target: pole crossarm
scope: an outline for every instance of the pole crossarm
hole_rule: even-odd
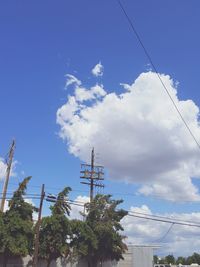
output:
[[[94,164],[95,158],[94,149],[93,147],[91,154],[91,164],[81,164],[81,172],[80,170],[81,175],[80,178],[83,179],[87,180],[87,182],[81,182],[82,184],[89,185],[90,189],[90,202],[92,202],[94,195],[94,187],[104,188],[104,185],[100,182],[97,181],[103,181],[104,179],[104,171],[103,173],[104,168],[103,166]]]

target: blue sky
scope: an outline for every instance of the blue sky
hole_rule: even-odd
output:
[[[15,155],[17,175],[11,179],[11,183],[15,184],[25,176],[33,175],[29,191],[40,192],[40,184],[44,183],[50,192],[57,192],[59,188],[70,185],[74,190],[82,190],[72,192],[72,198],[82,195],[87,195],[88,188],[80,183],[79,174],[82,155],[76,157],[68,152],[67,141],[67,135],[63,140],[59,137],[60,125],[56,124],[56,111],[67,103],[67,96],[75,94],[72,86],[64,90],[66,81],[66,74],[74,75],[81,81],[85,89],[97,84],[103,84],[107,95],[114,91],[117,95],[125,92],[120,83],[132,84],[141,74],[149,70],[149,62],[126,20],[116,1],[112,0],[94,1],[89,0],[79,1],[22,1],[2,1],[0,5],[0,30],[1,34],[0,51],[0,111],[1,115],[0,146],[0,157],[4,157],[12,138],[16,138],[17,146]],[[140,0],[133,1],[123,0],[122,2],[139,33],[159,72],[169,76],[175,81],[179,81],[178,92],[178,100],[191,100],[200,107],[200,101],[198,87],[200,83],[199,67],[200,57],[199,15],[200,5],[198,0],[191,1],[154,1]],[[137,193],[144,180],[129,182],[124,178],[108,180],[111,170],[106,171],[105,191],[125,200],[124,207],[138,206],[147,205],[152,212],[162,214],[198,212],[199,203],[190,199],[184,204],[177,199],[173,202],[150,195],[146,195]],[[92,68],[100,62],[104,68],[103,76],[95,77],[91,72]],[[99,161],[103,161],[104,156],[102,152],[97,150]],[[191,182],[198,188],[200,180],[196,179]],[[14,189],[15,185],[10,184],[10,191]],[[144,128],[146,136],[152,137]],[[116,166],[110,160],[110,166]],[[163,138],[163,148],[165,143]],[[84,156],[86,150],[84,146]],[[90,151],[88,146],[88,156]]]

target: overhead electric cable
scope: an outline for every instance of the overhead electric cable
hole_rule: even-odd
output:
[[[24,197],[24,199],[25,203],[27,199],[31,199],[29,200],[34,199],[40,199],[39,195],[38,197]],[[5,201],[6,200],[11,200],[14,198],[10,197],[6,197]],[[15,197],[14,199],[20,199],[18,200],[22,199],[20,197],[18,198]],[[1,200],[3,198],[1,197],[0,197]]]
[[[198,222],[184,221],[179,219],[161,216],[156,215],[152,215],[143,213],[135,212],[137,214],[133,214],[135,213],[131,211],[126,211],[128,212],[127,216],[134,217],[142,219],[150,220],[159,222],[168,223],[175,225],[175,224],[180,225],[193,227],[197,227],[200,228],[200,222]],[[84,207],[86,203],[80,201],[70,200],[66,200],[68,201],[63,201],[70,204],[79,206]]]
[[[149,53],[144,45],[140,36],[136,29],[136,27],[134,26],[132,21],[128,15],[125,9],[120,0],[116,0],[118,3],[126,18],[132,30],[139,42],[145,54],[153,68],[156,74],[162,85],[175,108],[185,126],[189,132],[193,139],[197,145],[200,150],[200,144],[197,140],[190,128],[180,111],[177,105],[173,99],[171,95],[161,77]]]
[[[188,223],[175,221],[169,220],[160,219],[156,218],[148,217],[137,215],[129,214],[126,216],[134,217],[142,219],[156,221],[166,223],[170,223],[171,225],[171,223],[184,226],[195,227],[200,228],[200,225],[195,223]]]
[[[172,224],[165,235],[162,239],[164,239],[171,229],[174,224],[179,225],[191,227],[195,227],[200,228],[200,222],[198,222],[184,221],[179,219],[173,218],[173,219],[168,217],[160,216],[151,214],[151,215],[143,213],[138,212],[126,211],[128,212],[127,216],[146,220],[150,220],[159,222],[168,223]],[[84,202],[73,200],[67,200],[62,202],[81,207],[84,207],[86,203]],[[26,201],[26,199],[32,199],[39,200],[40,198],[39,196],[35,196],[29,197],[31,196],[25,196],[24,200]],[[10,200],[12,199],[11,197],[7,197],[6,200]],[[20,196],[19,199],[21,199]],[[0,198],[1,200],[1,196]]]
[[[154,243],[158,242],[162,242],[167,236],[171,230],[174,225],[174,223],[172,223],[166,233],[159,239],[155,241],[154,242]]]
[[[137,212],[129,211],[129,214],[133,214],[134,216],[134,214],[139,215],[137,214],[149,217],[157,218],[161,219],[172,220],[179,221],[183,222],[184,221],[176,218],[164,216],[150,214],[139,212]],[[186,221],[184,220],[185,223],[194,223],[191,221]],[[199,223],[195,223],[198,224],[200,225],[200,221]]]

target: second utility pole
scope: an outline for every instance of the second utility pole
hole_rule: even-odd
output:
[[[88,181],[86,182],[82,182],[80,183],[85,184],[90,186],[90,204],[93,200],[94,196],[94,187],[104,187],[104,185],[102,183],[103,179],[104,181],[103,175],[104,175],[103,171],[104,167],[102,166],[98,166],[94,164],[94,160],[95,156],[94,152],[94,148],[93,147],[91,154],[91,164],[81,164],[81,168],[85,170],[81,170],[81,172],[82,176],[79,178],[85,179]]]
[[[39,232],[41,223],[41,219],[43,203],[44,198],[45,196],[44,185],[43,183],[41,193],[40,204],[38,216],[38,220],[36,226],[35,244],[34,246],[33,263],[32,267],[37,267],[38,265],[38,260],[39,244]]]

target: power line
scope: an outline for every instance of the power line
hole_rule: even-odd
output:
[[[155,221],[164,223],[168,223],[174,225],[178,225],[191,227],[195,227],[200,228],[200,222],[198,222],[186,221],[174,218],[173,219],[169,217],[160,216],[156,215],[137,212],[127,211],[128,212],[127,216],[147,220]],[[71,205],[79,206],[84,208],[86,203],[84,202],[73,200],[69,200],[65,201],[62,201],[68,203]],[[41,199],[39,196],[37,197],[26,197],[25,200],[28,199]],[[168,234],[172,227],[173,226],[171,226],[165,235],[166,235]],[[8,200],[13,198],[6,198]],[[165,236],[161,239],[165,239],[163,238],[167,236]]]
[[[104,192],[104,194],[118,195],[130,197],[137,197],[138,195],[138,193],[130,193],[112,192]],[[163,198],[163,195],[155,194],[153,194],[149,196],[142,195],[142,197],[149,197],[161,199],[165,201],[166,200],[168,199]],[[72,192],[88,193],[87,194],[90,192],[88,190],[76,189],[72,189],[71,193]],[[45,188],[53,190],[58,191],[62,190],[64,188],[52,187],[48,187],[48,186]],[[30,188],[40,188],[40,186],[38,185],[29,185]],[[190,203],[194,201],[189,200],[185,200],[182,202],[186,203]],[[11,183],[9,182],[10,185],[18,185],[16,186],[20,185],[16,183]],[[12,194],[16,191],[11,191],[13,192],[6,193],[8,194]],[[194,202],[196,203],[200,202],[199,200],[197,201]],[[181,203],[177,203],[176,201],[176,205],[179,204],[183,204]],[[40,194],[35,193],[35,194],[40,195]],[[0,181],[1,184],[3,182],[1,181]],[[28,193],[25,195],[29,195]],[[2,194],[1,192],[0,195]]]
[[[23,198],[25,202],[26,200],[27,199],[40,199],[40,198],[38,195],[37,197],[35,196],[36,197],[32,196],[30,197],[25,197]],[[13,199],[13,197],[6,197],[5,200],[9,200]],[[15,197],[15,199],[21,199],[21,197]],[[0,197],[1,200],[3,198],[1,197]]]
[[[63,187],[50,187],[47,186],[44,188],[57,191],[63,190]],[[89,191],[88,190],[76,189],[72,189],[72,192],[78,192],[87,193],[87,195]],[[29,188],[41,188],[41,186],[37,185],[28,185]],[[19,186],[19,183],[14,183],[10,182],[12,183],[9,182],[9,185],[12,185]],[[6,194],[12,194],[16,191],[14,190],[12,191],[11,191],[8,193]],[[0,183],[3,183],[3,181],[0,181]],[[40,195],[40,194],[35,193],[35,194]],[[28,195],[28,194],[29,193],[25,194]],[[0,195],[2,194],[1,192]]]
[[[26,194],[25,197],[28,196],[40,196],[40,194]],[[13,195],[15,193],[7,193],[7,195]],[[0,193],[0,195],[2,195],[2,193]],[[2,196],[0,196],[1,199],[2,197]]]
[[[134,217],[142,219],[155,221],[160,222],[173,224],[185,226],[194,227],[200,228],[200,225],[197,223],[198,224],[194,223],[189,223],[176,221],[168,220],[161,219],[149,217],[138,215],[134,215],[129,213],[127,216]]]
[[[182,220],[175,218],[164,216],[150,214],[139,212],[137,212],[129,211],[129,214],[134,215],[134,214],[139,215],[150,217],[155,218],[169,220],[174,220],[178,221],[183,222],[183,220]],[[184,220],[184,222],[188,223],[192,223],[192,221],[186,221]],[[200,226],[200,221],[199,224]],[[197,222],[196,224],[198,224]]]
[[[162,242],[167,236],[172,229],[172,228],[174,225],[174,223],[172,223],[166,233],[159,239],[153,242],[153,243]]]
[[[195,227],[200,228],[200,222],[198,222],[184,221],[179,219],[173,218],[173,221],[172,218],[161,216],[151,214],[153,215],[151,215],[143,213],[135,212],[136,214],[132,214],[135,213],[131,211],[126,211],[128,212],[127,216],[134,217],[142,219],[155,221],[159,222],[168,223],[175,225],[175,224],[184,226]],[[83,207],[84,207],[86,203],[79,201],[69,200],[63,202],[69,203],[73,205],[77,205]]]
[[[180,111],[177,105],[173,99],[171,95],[161,77],[153,61],[142,40],[132,21],[128,15],[125,9],[120,0],[116,0],[118,3],[126,18],[133,32],[140,44],[143,49],[144,52],[149,61],[153,68],[158,78],[166,92],[173,105],[175,109],[179,115],[183,123],[187,129],[190,134],[200,150],[200,144],[197,140],[190,128]]]

